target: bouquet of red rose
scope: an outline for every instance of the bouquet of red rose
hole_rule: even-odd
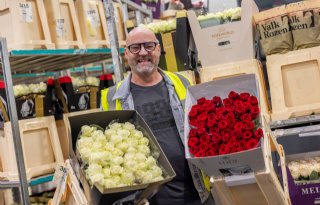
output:
[[[192,106],[188,116],[189,118],[190,129],[188,143],[190,153],[197,157],[214,156],[238,152],[254,148],[258,146],[260,139],[263,135],[263,130],[257,126],[260,125],[260,110],[258,101],[256,97],[245,92],[239,94],[239,93],[232,91],[228,94],[228,98],[222,100],[219,96],[215,96],[211,99],[201,98],[197,100],[197,104]]]

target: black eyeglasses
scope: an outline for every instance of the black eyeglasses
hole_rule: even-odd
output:
[[[156,46],[159,43],[155,42],[146,42],[144,43],[130,44],[132,45],[127,46],[129,50],[132,54],[136,54],[140,52],[143,44],[144,49],[148,52],[151,52],[155,50]]]

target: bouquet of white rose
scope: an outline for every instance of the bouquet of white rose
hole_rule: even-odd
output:
[[[135,128],[135,125],[129,122],[123,123],[111,122],[105,130],[96,126],[91,126],[85,125],[81,127],[81,133],[76,145],[82,161],[85,165],[84,171],[87,179],[91,185],[97,183],[104,188],[109,188],[129,186],[148,183],[163,180],[163,173],[156,160],[159,156],[159,152],[151,152],[149,145],[149,139],[143,136],[143,133]]]
[[[176,19],[170,19],[172,20],[164,21],[154,22],[147,24],[141,24],[138,26],[147,28],[151,30],[155,33],[164,33],[169,32],[175,30],[176,30]]]
[[[291,161],[288,163],[288,167],[292,176],[295,181],[306,181],[318,180],[320,176],[320,157],[313,157],[315,158],[311,158],[296,160]]]
[[[14,96],[17,97],[23,96],[31,94],[42,94],[46,92],[47,88],[47,84],[43,82],[41,82],[37,84],[21,84],[13,86]]]
[[[200,15],[197,17],[200,24],[202,28],[218,25],[226,23],[233,21],[237,21],[241,20],[241,8],[239,7],[235,7],[237,8],[231,8],[220,12],[214,13],[208,13],[205,15]]]
[[[99,86],[99,79],[95,77],[94,77],[89,76],[85,78],[77,77],[71,77],[72,81],[72,83],[74,90],[76,90],[81,87],[86,86]]]

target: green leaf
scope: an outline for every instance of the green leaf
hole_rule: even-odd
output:
[[[309,180],[315,180],[319,179],[318,172],[317,172],[313,170],[309,176]]]

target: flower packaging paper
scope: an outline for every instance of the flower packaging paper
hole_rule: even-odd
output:
[[[97,183],[94,183],[94,187],[90,187],[89,182],[86,180],[84,170],[79,168],[74,170],[78,173],[78,178],[79,178],[84,187],[86,196],[92,204],[110,204],[124,197],[128,196],[130,191],[139,190],[145,190],[141,193],[147,198],[150,197],[158,191],[163,184],[173,179],[175,173],[151,131],[141,116],[135,111],[109,111],[107,112],[100,112],[81,115],[77,116],[69,117],[70,129],[72,139],[70,139],[72,142],[70,150],[71,150],[70,156],[74,159],[76,166],[80,167],[81,163],[77,160],[75,155],[76,149],[76,142],[82,126],[85,125],[95,124],[101,127],[106,127],[111,122],[115,120],[121,123],[129,121],[133,123],[143,134],[143,135],[149,139],[150,147],[150,152],[158,152],[159,154],[157,161],[163,172],[164,179],[156,182],[138,184],[140,185],[125,186],[114,188],[105,188]]]
[[[185,129],[185,141],[186,157],[189,161],[197,166],[211,176],[223,176],[223,173],[234,173],[264,170],[265,166],[263,151],[263,146],[265,138],[261,138],[260,143],[257,144],[259,138],[255,138],[255,143],[249,143],[248,150],[234,150],[232,154],[221,146],[211,150],[204,154],[200,154],[189,148],[190,142],[188,146],[190,134],[192,135],[194,130],[194,122],[189,121],[189,114],[193,107],[197,102],[201,98],[211,99],[215,96],[219,96],[221,98],[227,98],[229,93],[233,91],[240,93],[245,93],[255,96],[259,99],[256,77],[252,74],[248,75],[244,75],[220,80],[217,80],[194,86],[188,88],[186,100]],[[226,140],[222,143],[228,143],[231,139],[227,136],[236,129],[233,129],[225,132],[223,137],[220,132],[214,132],[213,134],[218,135],[214,139],[215,140],[221,137],[221,141]],[[216,123],[219,126],[224,126],[229,124],[231,120],[235,120],[234,118],[226,120],[222,120]],[[254,128],[248,134],[248,140],[253,140],[254,134],[252,131],[262,130]],[[206,136],[210,137],[209,141],[214,144],[211,140],[213,140],[212,133],[208,132]],[[250,126],[252,129],[255,125],[250,121]],[[206,117],[208,122],[210,121],[207,115]],[[214,98],[215,100],[219,100],[218,98]],[[222,105],[221,109],[225,109]]]

